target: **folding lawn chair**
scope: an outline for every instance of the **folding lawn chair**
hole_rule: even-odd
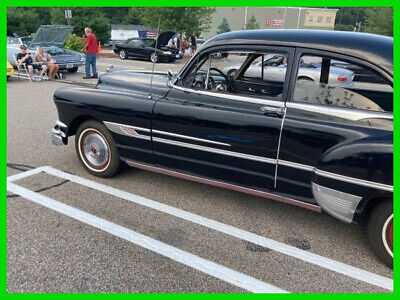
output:
[[[28,78],[30,82],[32,82],[32,78],[30,75],[25,63],[19,64],[17,57],[17,55],[14,55],[14,57],[17,67],[18,72],[18,76],[17,77],[19,78],[21,72],[25,73]],[[42,80],[48,80],[48,74],[47,76],[48,71],[48,69],[45,74],[42,76]],[[34,74],[36,74],[40,72],[39,70],[34,69],[33,72],[34,76],[38,76]]]

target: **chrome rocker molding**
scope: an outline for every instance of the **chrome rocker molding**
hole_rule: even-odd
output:
[[[277,157],[276,159],[246,154],[215,148],[163,138],[153,136],[152,141],[167,144],[203,151],[250,160],[257,161],[270,164],[274,164],[298,169],[315,173],[316,175],[350,183],[391,192],[393,192],[393,186],[346,176],[320,170],[312,166],[288,161],[282,160]],[[151,133],[151,129],[104,121],[107,128],[115,133],[141,139],[151,140],[151,136],[138,133],[137,131]],[[215,141],[177,134],[158,130],[153,130],[154,133],[191,140],[196,141],[220,145],[227,146],[232,146],[229,144],[223,143]],[[53,141],[57,146],[60,140],[57,136],[57,132],[53,132],[53,127],[52,134]],[[277,177],[278,168],[275,169],[275,181]]]
[[[346,193],[332,189],[312,183],[312,191],[315,199],[320,207],[325,211],[334,217],[338,219],[347,223],[351,223],[353,219],[354,213],[362,197]]]
[[[127,160],[125,161],[129,166],[133,167],[162,174],[184,179],[197,182],[219,187],[236,191],[265,198],[274,200],[294,205],[300,207],[319,212],[321,212],[321,208],[316,205],[280,196],[274,194],[256,190],[222,182],[204,178],[196,176],[190,175],[153,166]]]

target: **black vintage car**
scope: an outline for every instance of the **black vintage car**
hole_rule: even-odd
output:
[[[122,163],[134,167],[188,179],[287,203],[316,211],[323,211],[347,223],[368,222],[367,236],[375,253],[390,267],[393,263],[393,38],[362,33],[327,31],[274,30],[232,32],[219,35],[206,42],[199,51],[178,74],[153,74],[128,71],[114,71],[101,76],[95,89],[71,87],[60,88],[55,92],[54,99],[60,118],[52,129],[53,143],[67,144],[69,136],[75,135],[75,147],[79,159],[88,172],[97,176],[106,177],[115,176]],[[348,70],[338,71],[338,62],[352,64],[371,72],[380,78],[378,84],[354,83]],[[299,66],[305,63],[320,64],[318,80],[308,80],[299,75]],[[273,54],[283,56],[284,67],[271,71],[271,66],[261,63]],[[230,65],[240,65],[236,73],[225,74]],[[330,67],[334,60],[336,67]]]
[[[174,48],[168,47],[168,41],[176,35],[176,33],[172,31],[167,31],[162,33],[161,33],[157,39],[145,38],[133,38],[129,39],[125,42],[121,43],[116,43],[113,50],[121,59],[126,59],[131,58],[149,60],[154,63],[159,62],[172,62],[182,57],[182,51]]]

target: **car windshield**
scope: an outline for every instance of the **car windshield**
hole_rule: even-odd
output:
[[[33,37],[21,37],[21,39],[22,43],[28,46],[28,48],[33,39]]]

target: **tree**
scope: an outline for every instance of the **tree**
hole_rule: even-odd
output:
[[[368,8],[366,11],[366,17],[365,21],[366,25],[363,29],[363,31],[384,35],[393,36],[393,7],[375,7],[373,8]]]
[[[84,33],[84,28],[89,27],[96,35],[99,41],[103,43],[109,39],[110,35],[110,24],[109,19],[107,19],[101,11],[96,8],[84,7],[75,7],[71,9],[72,11],[72,18],[71,23],[74,27],[73,32],[77,35],[82,36]],[[67,21],[64,14],[64,8],[54,8],[51,13],[51,20],[52,24],[57,25],[65,25]]]
[[[335,20],[335,30],[349,31],[353,31],[356,26],[357,23],[360,22],[363,24],[365,23],[365,13],[367,8],[365,7],[336,7],[338,10]]]
[[[247,30],[258,29],[259,29],[259,24],[253,14],[250,19],[247,21],[245,29]]]
[[[111,24],[122,23],[127,14],[127,11],[129,15],[129,13],[130,7],[98,7],[98,10],[108,19]]]
[[[218,27],[217,34],[218,34],[231,31],[229,24],[226,18],[224,17],[221,23]]]
[[[38,13],[33,9],[28,8],[12,7],[7,8],[7,30],[11,32],[15,33],[21,36],[31,35],[31,34],[35,33],[41,23]]]
[[[214,8],[204,7],[147,7],[143,8],[142,19],[143,24],[154,29],[158,28],[158,24],[160,20],[160,31],[173,30],[179,33],[184,34],[187,36],[194,34],[200,35],[201,33],[210,29],[213,14],[215,10]]]
[[[142,15],[144,11],[144,8],[140,7],[131,7],[125,15],[122,21],[123,24],[142,25],[143,25]]]

